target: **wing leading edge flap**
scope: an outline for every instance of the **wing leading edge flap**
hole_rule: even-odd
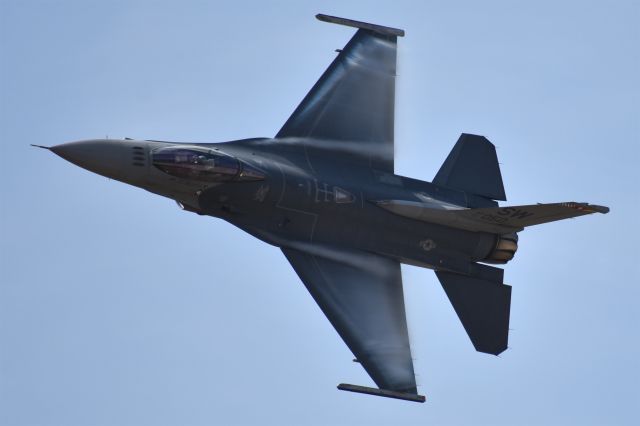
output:
[[[343,159],[352,163],[394,173],[394,115],[397,34],[399,30],[321,15],[324,20],[359,27],[358,31],[341,51],[289,118],[275,137],[282,139],[299,140],[305,147],[310,162],[313,167],[320,167],[323,162]]]
[[[417,395],[417,391],[406,323],[400,266],[397,262],[376,256],[362,253],[347,253],[331,259],[292,248],[281,249],[318,305],[368,374],[380,389],[409,394]]]

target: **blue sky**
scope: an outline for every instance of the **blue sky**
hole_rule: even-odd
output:
[[[640,376],[638,213],[639,208],[640,96],[639,4],[635,1],[495,2],[390,2],[20,1],[0,0],[0,139],[3,155],[0,213],[0,425],[17,425],[413,424],[630,424],[637,419]],[[89,173],[29,144],[49,145],[86,138],[125,137],[184,141],[220,141],[275,134],[354,30],[314,20],[319,12],[403,28],[407,37],[400,39],[396,115],[396,173],[430,181],[461,132],[484,134],[497,146],[509,204],[584,200],[612,207],[611,213],[533,227],[521,233],[517,258],[506,267],[505,281],[513,287],[510,348],[498,358],[475,352],[432,271],[403,266],[408,320],[420,391],[428,397],[424,405],[338,392],[337,383],[371,384],[280,253],[221,221],[180,211],[172,201]]]

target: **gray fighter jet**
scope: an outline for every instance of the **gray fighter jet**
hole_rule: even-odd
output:
[[[517,252],[518,232],[529,226],[594,213],[607,213],[609,208],[577,202],[499,207],[496,200],[507,200],[494,145],[482,135],[462,134],[431,183],[394,174],[394,103],[397,37],[405,35],[403,30],[319,14],[319,20],[358,28],[355,33],[274,138],[254,138],[221,143],[179,143],[150,140],[83,140],[46,148],[80,167],[172,199],[185,211],[221,218],[265,242],[279,247],[319,306],[378,388],[341,384],[338,389],[420,402],[426,399],[417,392],[406,322],[400,264],[404,263],[434,270],[476,351],[497,355],[507,349],[511,287],[503,283],[503,270],[487,264],[506,264]]]

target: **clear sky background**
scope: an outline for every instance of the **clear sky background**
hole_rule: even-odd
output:
[[[631,424],[637,421],[640,392],[639,272],[640,156],[640,4],[636,1],[435,2],[257,1],[0,1],[0,140],[2,151],[0,206],[0,425],[204,425],[219,424],[300,425]],[[584,201],[611,206],[612,212],[544,225],[522,231],[516,259],[506,266],[505,281],[513,286],[510,347],[500,358],[475,352],[432,270],[403,266],[407,311],[419,388],[428,402],[419,404],[336,391],[339,382],[373,385],[314,303],[281,252],[216,219],[183,212],[172,201],[90,173],[30,144],[51,145],[79,139],[124,137],[185,141],[221,141],[258,136],[273,136],[354,31],[314,20],[319,12],[403,28],[407,36],[400,39],[397,87],[396,173],[430,181],[461,132],[485,134],[497,147],[509,203]]]

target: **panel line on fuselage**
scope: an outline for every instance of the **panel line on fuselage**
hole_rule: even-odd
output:
[[[311,227],[310,238],[310,242],[312,242],[315,234],[315,230],[318,219],[318,214],[313,212],[306,211],[282,205],[287,187],[287,180],[286,175],[280,164],[276,162],[275,164],[280,172],[282,177],[282,185],[280,197],[276,203],[275,207],[282,210],[295,212],[308,215],[314,218]]]

